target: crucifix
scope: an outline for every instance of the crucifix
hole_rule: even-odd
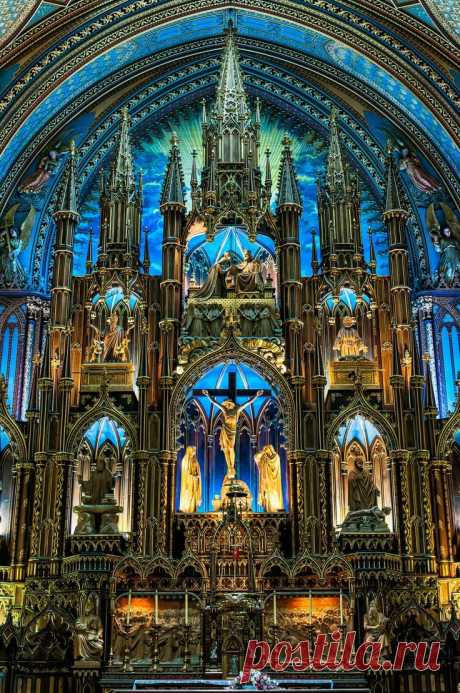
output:
[[[263,389],[258,390],[241,388],[237,388],[236,383],[236,372],[229,372],[227,388],[220,389],[216,388],[210,390],[202,389],[193,389],[193,396],[204,396],[223,413],[223,423],[220,435],[220,447],[224,454],[227,465],[227,479],[235,479],[235,445],[238,419],[241,412],[255,401],[259,397],[271,395],[271,390]],[[237,406],[237,398],[242,396],[247,396],[251,397],[243,405]],[[228,397],[221,404],[214,398],[218,396]]]

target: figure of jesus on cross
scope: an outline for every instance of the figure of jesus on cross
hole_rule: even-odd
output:
[[[202,395],[208,398],[212,404],[218,408],[223,414],[223,423],[220,435],[220,447],[224,454],[227,466],[227,473],[228,479],[235,479],[236,475],[235,462],[235,448],[238,419],[241,412],[252,404],[258,397],[271,395],[270,391],[260,389],[255,392],[248,389],[240,390],[236,389],[236,374],[231,372],[229,375],[229,387],[225,390],[211,390],[214,395],[224,394],[230,397],[221,403],[220,403],[212,396],[208,390],[194,390],[194,395]],[[236,400],[238,395],[250,395],[254,395],[242,405],[237,405]]]
[[[220,435],[220,447],[224,454],[227,465],[227,475],[229,479],[234,479],[236,475],[235,468],[235,447],[238,419],[241,412],[255,401],[260,396],[264,394],[264,390],[259,390],[252,398],[239,407],[233,400],[226,400],[221,404],[209,395],[208,391],[204,390],[203,394],[223,413],[223,423]]]

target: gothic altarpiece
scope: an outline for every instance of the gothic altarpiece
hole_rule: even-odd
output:
[[[390,275],[378,277],[372,240],[370,260],[365,262],[359,218],[360,186],[342,151],[339,119],[333,110],[326,170],[318,185],[319,239],[313,238],[312,277],[300,278],[299,218],[302,206],[288,137],[283,140],[274,214],[270,152],[260,152],[260,106],[250,113],[231,25],[227,31],[215,101],[202,107],[203,161],[195,152],[191,181],[191,211],[186,212],[179,142],[173,137],[160,201],[164,225],[161,277],[150,276],[147,244],[141,261],[142,180],[134,177],[127,108],[121,113],[117,149],[110,168],[100,179],[100,240],[96,258],[89,245],[85,276],[72,278],[72,243],[79,220],[75,149],[69,154],[55,216],[57,231],[49,328],[41,358],[36,360],[28,409],[27,447],[3,401],[1,453],[4,471],[17,458],[9,549],[12,581],[21,596],[0,593],[0,610],[20,602],[26,616],[19,627],[10,612],[5,626],[16,661],[15,680],[26,683],[32,674],[67,682],[71,675],[84,692],[173,673],[185,675],[238,673],[248,638],[289,639],[292,643],[336,628],[357,630],[361,639],[385,622],[389,640],[398,636],[402,613],[416,599],[433,623],[440,606],[436,577],[452,578],[453,562],[449,465],[435,457],[435,402],[429,372],[424,372],[411,315],[405,224],[408,216],[391,153],[388,157],[385,220],[390,238]],[[0,493],[12,496],[7,480]]]

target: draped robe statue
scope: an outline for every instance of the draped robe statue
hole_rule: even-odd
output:
[[[382,652],[383,654],[389,651],[390,647],[390,642],[387,630],[387,623],[388,619],[385,618],[384,614],[378,611],[376,600],[371,600],[369,604],[368,610],[364,617],[363,623],[364,627],[364,641],[371,642],[379,642],[382,646]]]
[[[202,500],[202,492],[200,467],[196,455],[196,448],[193,446],[188,446],[183,457],[181,467],[181,477],[180,504],[179,508],[180,512],[194,513],[201,504]]]
[[[263,507],[266,512],[276,512],[284,509],[281,479],[281,467],[280,458],[272,445],[266,445],[262,450],[255,454],[255,461],[259,471],[259,486],[258,503]]]
[[[220,447],[224,454],[227,465],[227,473],[228,479],[235,479],[235,444],[236,440],[237,424],[240,413],[254,402],[258,397],[263,395],[263,391],[259,390],[255,396],[239,407],[231,400],[226,400],[221,404],[211,397],[206,389],[203,394],[208,397],[212,404],[218,408],[223,414],[223,423],[220,435]]]
[[[128,346],[127,342],[128,338],[124,330],[119,324],[119,317],[117,313],[112,313],[109,320],[109,331],[105,334],[103,342],[103,361],[120,361],[125,362],[128,360],[127,347]]]
[[[252,254],[249,250],[244,250],[244,261],[237,266],[238,272],[236,278],[236,287],[237,293],[258,293],[264,289],[264,281],[262,276],[260,263],[256,260],[253,259]]]
[[[349,510],[352,511],[366,510],[378,507],[377,499],[380,493],[374,484],[371,476],[368,472],[364,470],[364,459],[358,454],[354,459],[354,467],[350,472],[348,476],[348,494]]]
[[[355,323],[355,319],[349,316],[343,318],[342,325],[338,332],[333,346],[333,350],[339,353],[339,360],[351,360],[360,358],[366,354],[368,350],[354,325]]]
[[[96,463],[96,469],[91,471],[89,480],[83,481],[81,477],[79,479],[82,491],[82,500],[85,505],[99,505],[106,502],[106,495],[112,496],[114,490],[115,480],[111,472],[107,469],[105,460],[102,456],[98,456]]]
[[[210,269],[207,280],[199,290],[194,293],[195,298],[205,299],[225,297],[226,293],[225,280],[225,273],[229,268],[233,264],[231,254],[227,251]]]
[[[102,655],[103,647],[103,629],[101,620],[97,613],[97,606],[91,598],[88,598],[82,615],[78,617],[75,623],[75,634],[73,644],[74,656],[75,660],[92,660],[99,661]]]

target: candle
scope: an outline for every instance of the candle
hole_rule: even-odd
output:
[[[312,625],[313,606],[312,603],[312,591],[310,588],[309,593],[309,624]]]
[[[340,624],[342,627],[343,623],[343,592],[341,588],[340,590]]]
[[[276,589],[273,594],[273,621],[275,627],[277,624],[277,606]]]
[[[188,623],[188,591],[186,587],[185,596],[185,624],[187,627]]]
[[[129,589],[128,596],[128,604],[127,620],[126,622],[128,627],[130,625],[131,607],[132,593],[131,589]]]
[[[158,590],[156,590],[155,593],[155,604],[154,621],[155,625],[158,625]]]

